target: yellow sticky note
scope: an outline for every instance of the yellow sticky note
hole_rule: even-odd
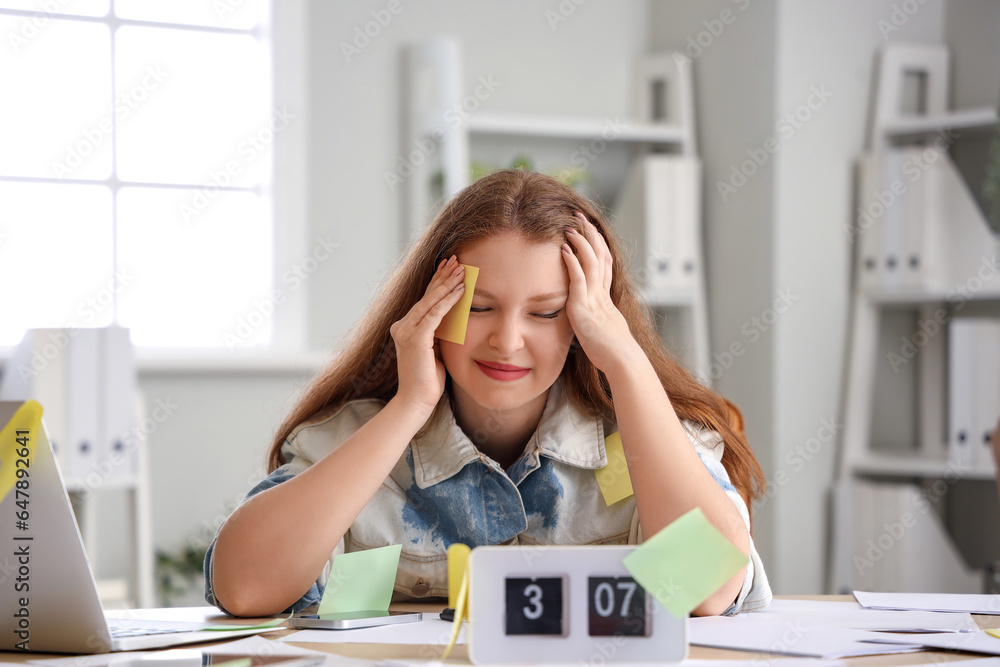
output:
[[[684,617],[715,592],[749,562],[748,558],[710,523],[698,507],[677,519],[621,560],[638,583],[676,617]]]
[[[464,282],[465,288],[464,294],[444,317],[435,333],[435,337],[458,344],[464,344],[474,290],[479,271],[478,267],[462,264],[465,268]]]
[[[617,432],[605,437],[605,448],[607,460],[607,465],[595,471],[596,477],[606,503],[609,506],[633,495],[633,490],[620,434]]]
[[[4,499],[20,478],[29,475],[28,470],[34,454],[35,444],[41,432],[42,407],[37,401],[28,400],[21,405],[10,420],[0,432],[0,502]],[[25,470],[21,477],[18,476],[18,470]],[[19,459],[22,463],[18,464]]]
[[[449,546],[447,553],[448,571],[448,607],[454,609],[457,605],[458,593],[467,564],[468,559],[471,549],[467,545],[459,543],[454,543]]]
[[[384,547],[336,555],[318,610],[318,614],[360,611],[387,611],[391,598],[402,545],[391,545]]]
[[[984,631],[990,635],[997,638],[1000,638],[1000,629],[988,629]]]

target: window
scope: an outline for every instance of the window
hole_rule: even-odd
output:
[[[174,0],[152,3],[145,0],[0,0],[0,90],[4,91],[0,119],[0,345],[16,345],[27,327],[103,326],[116,321],[130,328],[135,345],[159,347],[242,347],[269,344],[273,323],[259,312],[273,291],[272,143],[295,119],[272,101],[271,48],[267,0]]]

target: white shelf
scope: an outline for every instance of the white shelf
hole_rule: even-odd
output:
[[[249,350],[233,351],[219,349],[201,350],[159,350],[137,348],[136,353],[136,369],[140,374],[155,373],[175,373],[190,374],[195,373],[220,374],[313,373],[329,361],[329,352],[307,351],[300,353]]]
[[[640,288],[641,295],[644,301],[652,308],[664,308],[687,307],[692,306],[695,302],[695,294],[693,289],[686,289],[658,290],[647,286]]]
[[[896,454],[869,454],[853,463],[852,472],[857,475],[917,478],[959,480],[992,480],[997,476],[994,469],[963,469],[956,464],[943,460]]]
[[[470,116],[466,126],[469,132],[475,134],[490,134],[508,136],[525,136],[564,139],[602,139],[622,142],[668,144],[681,144],[685,137],[681,127],[673,125],[643,123],[629,119],[622,121],[617,118],[591,118],[583,117],[488,113],[483,112]]]
[[[857,567],[857,556],[874,544],[883,544],[886,529],[917,507],[916,500],[930,488],[939,499],[958,482],[996,479],[996,469],[988,459],[964,466],[949,458],[950,423],[948,322],[959,313],[964,317],[992,314],[1000,307],[1000,286],[993,269],[983,274],[984,257],[994,255],[997,242],[955,165],[947,157],[936,162],[934,176],[909,185],[897,216],[884,216],[874,230],[854,239],[856,256],[847,372],[843,397],[843,429],[839,436],[842,449],[835,491],[829,585],[831,592],[872,585],[871,590],[949,590],[953,592],[978,592],[982,577],[967,565],[942,522],[922,520],[909,526],[901,547],[886,551],[870,569]],[[905,174],[904,159],[923,152],[922,147],[902,146],[904,139],[934,139],[933,134],[955,130],[988,129],[997,125],[997,111],[991,107],[948,111],[949,53],[942,45],[888,44],[880,54],[868,150],[860,162],[856,204],[863,209],[874,188],[878,193]],[[905,381],[912,383],[913,449],[880,448],[873,440],[877,422],[890,416],[876,413],[877,385],[885,368],[885,346],[901,351],[899,344],[883,340],[891,310],[919,310],[909,341],[920,355],[903,354],[914,362]],[[919,274],[872,273],[865,262],[877,257],[877,268],[904,252],[922,259]],[[908,76],[923,75],[920,104],[927,114],[903,115],[899,109]],[[925,323],[943,310],[948,314],[936,329],[925,330]],[[967,453],[982,459],[982,449]]]
[[[866,290],[864,294],[872,303],[880,305],[916,305],[955,302],[959,301],[966,302],[970,301],[985,302],[1000,300],[1000,291],[960,292],[949,290],[942,291],[936,290],[929,291],[911,290],[896,290],[879,288]]]
[[[964,129],[987,128],[997,124],[998,120],[996,108],[988,107],[984,107],[931,115],[917,116],[906,118],[901,118],[885,124],[883,128],[884,135],[888,138],[897,138],[910,135],[934,133],[947,129]]]
[[[68,493],[83,493],[98,490],[117,490],[138,488],[143,482],[137,477],[133,476],[112,476],[104,478],[102,475],[100,484],[93,486],[89,485],[85,479],[64,479]]]

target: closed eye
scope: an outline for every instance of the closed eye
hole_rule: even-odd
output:
[[[565,308],[561,308],[551,313],[533,313],[531,316],[542,319],[556,319],[563,310]],[[489,307],[477,307],[473,306],[469,308],[471,313],[483,313],[493,310]]]

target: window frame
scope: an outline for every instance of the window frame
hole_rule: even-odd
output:
[[[265,18],[253,28],[231,28],[122,18],[114,15],[115,1],[109,0],[108,14],[100,16],[0,8],[0,15],[32,17],[39,22],[51,19],[95,23],[107,26],[110,32],[112,100],[117,93],[115,31],[124,25],[229,34],[249,35],[265,42],[270,62],[270,100],[273,109],[289,110],[296,120],[283,131],[275,134],[270,157],[270,180],[258,186],[225,186],[222,190],[236,192],[254,192],[262,194],[270,209],[272,276],[272,291],[280,288],[282,274],[309,252],[307,211],[308,143],[308,44],[307,3],[303,0],[266,0]],[[135,347],[140,369],[167,370],[291,370],[315,366],[316,354],[304,350],[307,335],[308,283],[301,289],[289,290],[275,306],[270,342],[263,346],[247,348],[229,347],[223,344],[213,347]],[[205,184],[148,183],[121,180],[117,172],[117,126],[115,122],[112,140],[111,174],[103,179],[0,175],[0,182],[25,183],[97,185],[109,188],[113,200],[111,226],[116,234],[118,193],[125,187],[145,187],[171,189],[197,189]],[[15,348],[0,345],[0,362],[9,359]],[[117,267],[117,248],[112,249]]]

